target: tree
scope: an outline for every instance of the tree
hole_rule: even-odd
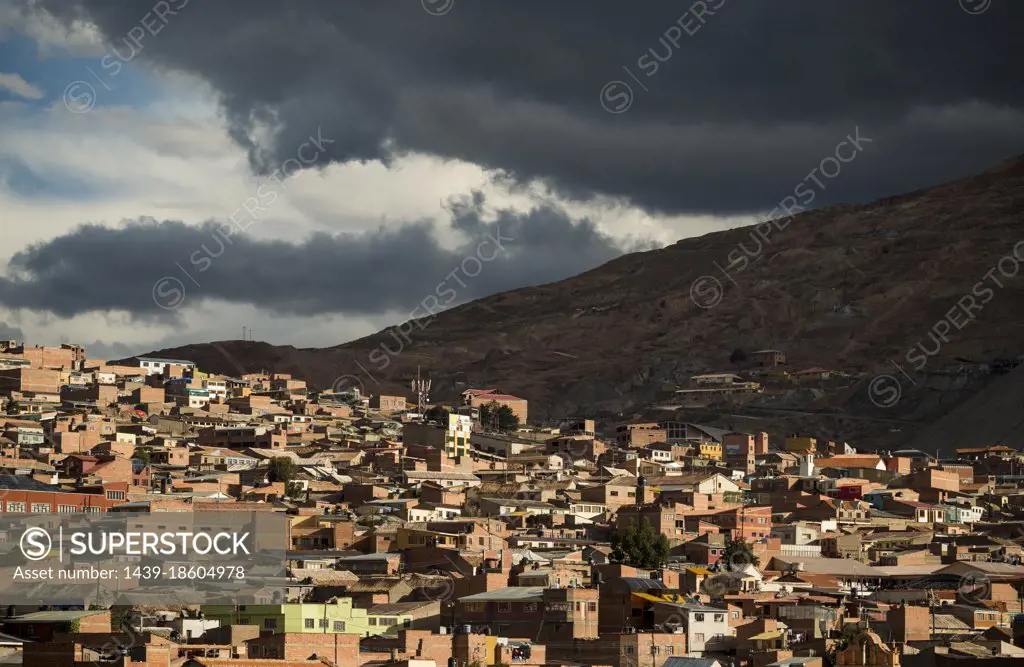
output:
[[[287,483],[294,479],[296,472],[296,467],[292,459],[287,457],[274,457],[269,461],[268,476],[269,482],[280,482]]]
[[[150,462],[150,452],[148,448],[136,448],[133,454],[133,458],[137,459],[148,465]]]
[[[729,358],[730,363],[736,364],[748,361],[747,360],[747,355],[745,351],[741,349],[737,348],[731,354]]]
[[[501,432],[511,432],[517,430],[520,425],[520,420],[509,405],[498,404],[495,400],[480,406],[479,419],[481,424]]]
[[[425,415],[426,421],[434,421],[446,427],[448,426],[450,413],[444,406],[439,405],[433,406],[426,411]]]
[[[722,558],[728,565],[729,569],[736,571],[743,569],[747,564],[751,564],[757,567],[760,565],[760,559],[754,554],[753,545],[742,538],[727,541]]]
[[[647,569],[659,569],[668,563],[670,544],[668,538],[664,535],[655,531],[647,519],[643,519],[639,527],[635,520],[623,531],[615,535],[612,541],[612,560],[620,563],[624,562]]]

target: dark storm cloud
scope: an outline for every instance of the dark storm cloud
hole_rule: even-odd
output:
[[[554,281],[591,269],[629,250],[603,234],[588,220],[574,221],[560,210],[546,205],[525,213],[502,211],[490,217],[483,213],[484,199],[478,194],[450,205],[451,227],[465,239],[459,247],[447,250],[438,243],[428,223],[411,223],[366,234],[316,234],[301,242],[255,239],[227,223],[210,223],[196,227],[173,221],[139,220],[114,228],[86,224],[60,237],[29,247],[12,258],[6,277],[0,278],[0,306],[50,312],[65,317],[96,311],[125,310],[137,315],[157,314],[182,303],[173,292],[176,285],[188,306],[209,298],[256,306],[276,313],[303,315],[325,313],[382,314],[392,309],[412,309],[429,294],[440,295],[439,284],[455,293],[436,302],[444,307],[508,289]]]
[[[388,161],[408,150],[467,160],[517,180],[543,179],[568,196],[619,195],[651,210],[732,213],[768,209],[857,126],[877,143],[815,204],[872,199],[976,172],[1024,149],[1024,76],[1023,3],[1003,0],[929,0],[818,2],[735,0],[615,2],[596,0],[519,0],[504,3],[458,1],[446,15],[432,16],[418,1],[376,3],[266,0],[155,3],[166,17],[157,34],[126,41],[144,18],[153,26],[154,0],[23,0],[69,20],[82,16],[96,22],[120,55],[200,75],[218,89],[234,138],[249,149],[254,168],[270,171],[317,127],[338,140],[329,154],[336,161]],[[627,112],[610,115],[599,104],[599,91],[616,78],[632,86],[635,97]],[[280,127],[271,139],[259,139],[261,123]]]
[[[5,339],[16,340],[20,342],[25,340],[23,331],[20,327],[8,325],[5,321],[0,321],[0,339]]]

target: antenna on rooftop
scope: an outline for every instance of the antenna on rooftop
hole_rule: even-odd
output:
[[[245,341],[247,340],[246,335],[246,326],[243,325],[242,330],[242,340]]]
[[[416,378],[411,382],[411,389],[416,396],[417,406],[417,413],[421,415],[425,414],[428,397],[431,385],[431,380],[422,378],[420,374],[420,368],[418,365]]]

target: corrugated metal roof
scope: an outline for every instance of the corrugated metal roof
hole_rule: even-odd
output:
[[[668,590],[667,586],[660,580],[632,577],[622,577],[621,580],[627,584],[631,591],[651,591],[649,590],[659,591]]]
[[[60,611],[46,611],[36,612],[9,619],[5,619],[4,623],[28,623],[51,622],[69,622],[90,616],[105,613],[103,610],[64,610]]]
[[[509,587],[497,590],[472,595],[459,598],[461,602],[511,601],[525,601],[542,600],[545,587],[524,586],[522,587]]]
[[[781,637],[783,633],[777,630],[775,631],[771,631],[765,632],[749,637],[748,640],[770,640],[777,639]]]

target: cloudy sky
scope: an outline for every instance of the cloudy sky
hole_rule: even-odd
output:
[[[825,3],[707,0],[696,2],[401,0],[374,3],[267,0],[0,0],[0,334],[44,344],[83,342],[98,356],[119,356],[182,343],[239,338],[245,325],[262,341],[301,346],[335,345],[405,319],[429,296],[454,288],[449,305],[502,290],[566,278],[625,253],[749,222],[771,209],[854,132],[871,139],[867,148],[818,189],[813,205],[866,201],[978,172],[1024,150],[1024,86],[1021,81],[1023,5],[1012,0],[865,0]]]

